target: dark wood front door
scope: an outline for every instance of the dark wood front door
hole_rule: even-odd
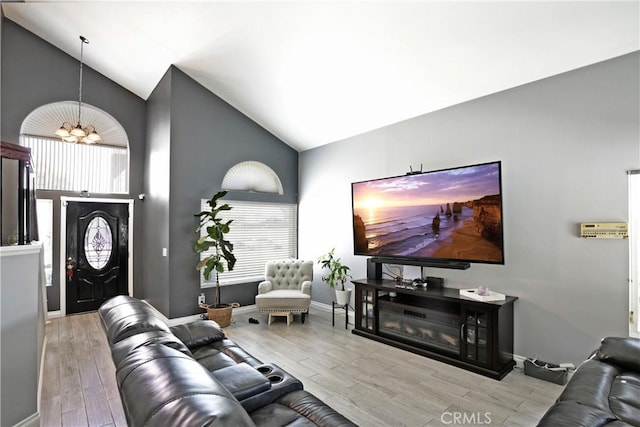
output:
[[[128,263],[129,207],[128,203],[69,202],[67,203],[66,228],[66,255],[65,260],[66,276],[66,314],[97,310],[103,302],[114,296],[128,294]]]

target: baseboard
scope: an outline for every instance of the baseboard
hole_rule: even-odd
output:
[[[524,361],[526,358],[526,357],[514,354],[513,357],[513,358],[516,363],[515,367],[520,369],[524,369]]]
[[[12,427],[39,427],[40,425],[40,416],[38,411],[27,418],[19,422]]]
[[[318,310],[328,312],[332,312],[332,305],[322,303],[315,301],[311,301],[311,307]],[[355,325],[355,313],[352,306],[350,304],[348,315],[348,323]],[[345,314],[343,309],[336,310],[336,314],[341,316]]]
[[[248,305],[239,307],[233,309],[233,313],[242,314],[253,312],[258,310],[255,304],[251,304],[253,305]]]
[[[64,317],[63,316],[61,310],[57,310],[55,311],[51,311],[47,312],[47,320]]]
[[[192,315],[178,318],[167,319],[169,318],[164,317],[165,322],[170,326],[174,326],[188,323],[202,319],[201,314]],[[233,309],[233,314],[243,314],[252,312],[257,310],[255,304],[249,305],[238,307]]]
[[[45,333],[42,347],[38,372],[38,377],[37,400],[37,405],[36,407],[39,411],[41,407],[41,400],[43,383],[44,375],[45,361],[46,351],[48,343],[48,339]]]

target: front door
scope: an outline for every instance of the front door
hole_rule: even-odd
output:
[[[66,211],[66,255],[65,259],[66,295],[66,314],[97,310],[103,302],[116,295],[124,295],[128,294],[129,220],[129,203],[80,202],[68,201]]]

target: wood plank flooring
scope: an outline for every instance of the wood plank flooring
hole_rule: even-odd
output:
[[[386,426],[479,425],[534,426],[559,395],[563,387],[526,376],[517,369],[498,382],[482,376],[351,334],[351,324],[348,331],[344,329],[344,317],[336,318],[336,327],[331,327],[331,314],[313,309],[303,325],[298,315],[288,327],[285,318],[275,320],[271,325],[267,325],[267,315],[255,312],[235,315],[233,322],[225,331],[227,336],[260,360],[276,364],[301,380],[306,389],[359,425],[365,427]],[[42,426],[127,426],[115,381],[115,373],[107,343],[96,312],[51,320],[47,325],[47,344],[40,412]],[[250,316],[259,319],[260,324],[248,323]]]

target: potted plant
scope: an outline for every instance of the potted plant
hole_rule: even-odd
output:
[[[236,263],[236,259],[232,252],[233,244],[225,239],[225,234],[229,232],[229,227],[233,220],[224,220],[218,216],[221,211],[228,211],[232,209],[227,203],[218,205],[219,200],[226,195],[227,191],[220,191],[207,201],[209,209],[194,215],[200,219],[195,231],[199,236],[195,245],[195,251],[200,254],[209,251],[213,248],[213,252],[198,262],[195,269],[203,272],[205,280],[209,280],[212,272],[216,274],[216,283],[214,304],[205,306],[208,311],[209,319],[218,322],[222,327],[229,326],[232,308],[238,304],[221,304],[220,299],[220,293],[219,274],[225,270],[225,264],[228,271],[232,271]],[[202,228],[207,232],[201,235]]]
[[[336,258],[334,253],[335,249],[334,247],[330,252],[321,256],[317,261],[321,265],[321,269],[326,269],[329,271],[328,275],[321,277],[322,281],[326,282],[330,287],[335,289],[336,298],[336,302],[341,305],[345,305],[349,303],[351,295],[351,289],[345,289],[345,282],[352,276],[349,274],[350,268],[342,263],[340,258]]]

